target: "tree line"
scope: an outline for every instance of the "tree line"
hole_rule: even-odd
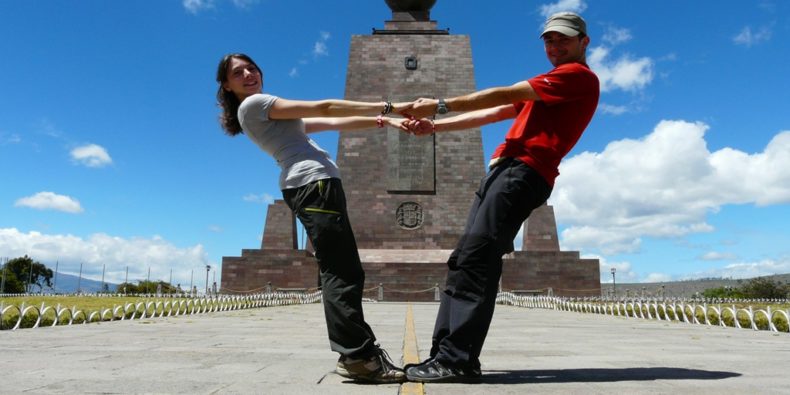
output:
[[[11,259],[6,262],[0,270],[0,293],[10,294],[43,292],[45,287],[52,288],[53,271],[41,263],[25,255],[25,256]],[[105,282],[102,292],[107,293],[134,294],[153,294],[157,293],[168,294],[185,292],[169,283],[161,281],[140,281],[136,284],[126,283],[119,284],[116,289],[111,291]]]
[[[15,258],[6,262],[0,273],[0,292],[5,293],[21,293],[32,292],[32,286],[38,286],[39,292],[43,290],[44,285],[52,287],[51,280],[54,274],[53,271],[42,264],[25,255],[24,257]]]
[[[707,289],[701,294],[708,298],[731,299],[785,299],[790,298],[790,284],[785,283],[766,277],[758,277],[752,279],[738,287],[725,286]]]

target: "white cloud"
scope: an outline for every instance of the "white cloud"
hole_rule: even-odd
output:
[[[610,45],[617,45],[631,40],[632,36],[629,30],[625,28],[609,27],[602,37],[602,40]]]
[[[0,146],[2,145],[15,144],[19,143],[22,141],[21,137],[17,134],[9,134],[0,131]]]
[[[614,278],[617,284],[628,283],[651,283],[672,281],[672,276],[661,273],[650,273],[644,278],[640,280],[638,273],[635,272],[630,262],[609,262],[606,258],[595,255],[587,255],[581,257],[585,259],[598,259],[600,263],[600,280],[602,284],[613,284],[613,278],[611,268],[615,268]]]
[[[183,0],[182,4],[187,11],[193,14],[196,14],[201,11],[214,8],[214,0]]]
[[[310,53],[313,60],[308,60],[308,56],[305,54],[302,58],[297,61],[298,66],[292,67],[288,74],[291,78],[295,78],[299,76],[299,67],[308,65],[311,61],[315,61],[320,57],[324,57],[329,56],[329,50],[327,43],[331,38],[331,33],[323,31],[320,31],[318,40],[314,43]]]
[[[111,164],[112,160],[105,148],[95,144],[88,144],[73,149],[70,153],[72,159],[88,167],[102,167]]]
[[[655,283],[668,282],[673,281],[672,277],[669,275],[661,273],[649,273],[642,282],[645,283]]]
[[[583,255],[581,259],[598,259],[599,263],[600,279],[601,283],[611,284],[615,280],[618,283],[629,283],[636,282],[638,277],[637,273],[633,271],[631,263],[626,261],[622,262],[617,262],[609,261],[604,257],[592,254],[594,255]],[[611,272],[614,267],[615,271],[614,279]]]
[[[727,265],[723,267],[704,272],[690,274],[687,278],[724,278],[741,279],[758,277],[779,274],[785,274],[790,272],[790,256],[777,259],[769,259],[753,262],[739,262]]]
[[[59,195],[52,192],[44,191],[31,196],[18,199],[15,203],[15,207],[26,207],[41,210],[52,210],[61,211],[69,213],[80,213],[84,211],[79,202],[75,199],[71,197],[63,195]]]
[[[39,128],[38,132],[46,136],[56,139],[63,139],[64,133],[55,126],[52,122],[47,119],[44,119],[39,122],[38,128]]]
[[[328,50],[326,45],[325,42],[319,41],[314,44],[313,55],[316,56],[328,56]]]
[[[133,283],[147,279],[149,266],[151,270],[151,281],[169,281],[171,268],[174,284],[180,283],[185,290],[190,284],[191,271],[195,269],[194,283],[199,289],[205,286],[205,268],[208,263],[216,270],[218,265],[210,263],[202,245],[180,248],[159,237],[127,239],[100,233],[84,238],[72,235],[46,234],[33,231],[24,233],[14,228],[0,228],[0,256],[12,258],[27,255],[54,270],[57,261],[59,272],[78,275],[81,262],[83,266],[83,277],[101,280],[102,266],[105,265],[105,281],[119,283],[125,281],[128,266],[128,280]]]
[[[273,196],[267,193],[264,193],[260,195],[253,194],[249,194],[245,195],[242,199],[246,202],[256,203],[263,204],[273,204],[275,199]]]
[[[624,106],[611,105],[606,103],[600,103],[597,108],[597,110],[607,114],[618,115],[624,114],[628,111],[628,107]]]
[[[216,0],[182,0],[182,5],[189,13],[194,14],[207,10],[216,8]],[[230,3],[237,8],[245,10],[252,8],[253,5],[257,4],[260,0],[231,0]]]
[[[314,57],[325,56],[329,55],[328,49],[326,43],[331,37],[331,33],[322,31],[319,34],[319,40],[315,42],[312,52]]]
[[[711,251],[706,253],[699,257],[701,259],[707,261],[712,261],[733,260],[738,257],[732,253],[724,253]]]
[[[557,2],[544,5],[540,6],[540,12],[542,16],[546,17],[546,18],[555,13],[560,12],[569,11],[578,13],[582,13],[587,7],[585,1],[581,0],[558,0]]]
[[[232,3],[238,8],[244,9],[248,9],[259,2],[259,0],[232,0]]]
[[[621,229],[615,228],[611,229],[592,226],[577,225],[570,228],[566,229],[561,232],[561,244],[563,250],[569,250],[580,249],[581,246],[595,246],[603,253],[612,255],[613,254],[633,252],[638,251],[641,246],[641,239]]]
[[[653,68],[654,63],[652,59],[645,57],[634,59],[629,55],[624,55],[617,59],[610,59],[611,48],[601,46],[590,49],[588,55],[588,62],[593,71],[597,74],[601,85],[601,91],[605,92],[617,89],[628,91],[635,91],[643,88],[649,84],[652,80],[654,75]]]
[[[750,26],[745,26],[737,35],[733,37],[733,41],[735,44],[742,45],[749,47],[756,45],[760,43],[768,41],[772,37],[772,32],[770,27],[762,27],[757,31],[753,32]]]
[[[585,152],[565,160],[560,167],[562,174],[558,179],[550,204],[554,206],[559,223],[571,225],[562,232],[562,242],[565,249],[580,250],[598,249],[606,254],[638,251],[642,237],[674,238],[694,233],[713,231],[713,227],[706,222],[706,216],[729,204],[748,204],[765,205],[790,203],[790,150],[790,131],[779,132],[768,144],[763,152],[750,154],[730,148],[709,152],[704,137],[709,125],[697,123],[682,121],[661,121],[650,134],[638,140],[627,139],[611,142],[601,153]]]
[[[208,229],[210,232],[217,233],[221,233],[225,230],[223,228],[217,225],[209,225]]]

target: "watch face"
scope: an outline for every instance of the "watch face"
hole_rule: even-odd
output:
[[[446,104],[444,100],[439,100],[437,107],[437,113],[440,114],[446,114],[448,111]]]

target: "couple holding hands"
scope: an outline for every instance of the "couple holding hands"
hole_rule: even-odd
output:
[[[319,266],[325,315],[331,349],[340,354],[336,367],[337,374],[357,381],[373,383],[474,381],[481,378],[480,353],[492,319],[502,266],[502,255],[513,251],[513,240],[531,211],[546,202],[552,190],[561,159],[572,149],[589,123],[597,107],[599,92],[598,78],[587,66],[585,53],[590,41],[584,20],[576,13],[558,13],[548,18],[541,34],[547,57],[554,67],[551,71],[505,87],[492,88],[448,99],[422,99],[402,103],[337,100],[302,101],[285,99],[262,93],[262,71],[248,55],[228,54],[219,63],[216,79],[218,83],[217,101],[221,108],[220,123],[227,134],[233,136],[243,133],[277,161],[282,170],[278,181],[284,200],[302,223],[313,246]],[[375,335],[363,318],[362,297],[365,276],[348,216],[345,197],[338,168],[327,152],[316,145],[306,134],[329,130],[346,131],[392,127],[417,135],[468,129],[515,117],[503,143],[495,151],[472,204],[464,233],[447,261],[448,273],[437,316],[429,358],[421,363],[398,368],[377,344]],[[449,112],[461,112],[455,116],[434,120],[428,117]],[[398,113],[405,118],[389,117]]]

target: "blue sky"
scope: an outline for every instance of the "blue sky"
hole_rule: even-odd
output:
[[[366,35],[392,16],[383,1],[245,0],[44,1],[0,1],[0,87],[0,236],[0,257],[31,256],[64,272],[76,274],[82,262],[84,275],[98,280],[105,264],[107,281],[124,281],[128,266],[130,282],[148,278],[167,281],[204,288],[207,264],[213,280],[222,256],[238,256],[242,249],[259,247],[267,204],[279,196],[276,163],[246,139],[224,137],[216,121],[214,72],[219,58],[227,52],[247,52],[264,68],[264,91],[295,100],[343,97],[350,35]],[[615,0],[540,2],[498,0],[495,7],[471,0],[438,0],[431,17],[452,33],[471,36],[477,88],[511,84],[551,69],[538,38],[541,23],[551,11],[575,10],[586,18],[592,40],[587,60],[603,82],[599,110],[576,148],[564,160],[551,203],[556,210],[562,248],[601,259],[602,281],[611,282],[610,267],[617,267],[618,282],[665,281],[704,277],[742,278],[790,271],[790,119],[788,115],[790,4],[783,1],[698,1],[624,2]],[[482,129],[486,157],[502,139],[510,123],[505,122]],[[336,154],[337,132],[312,135],[319,145]]]

